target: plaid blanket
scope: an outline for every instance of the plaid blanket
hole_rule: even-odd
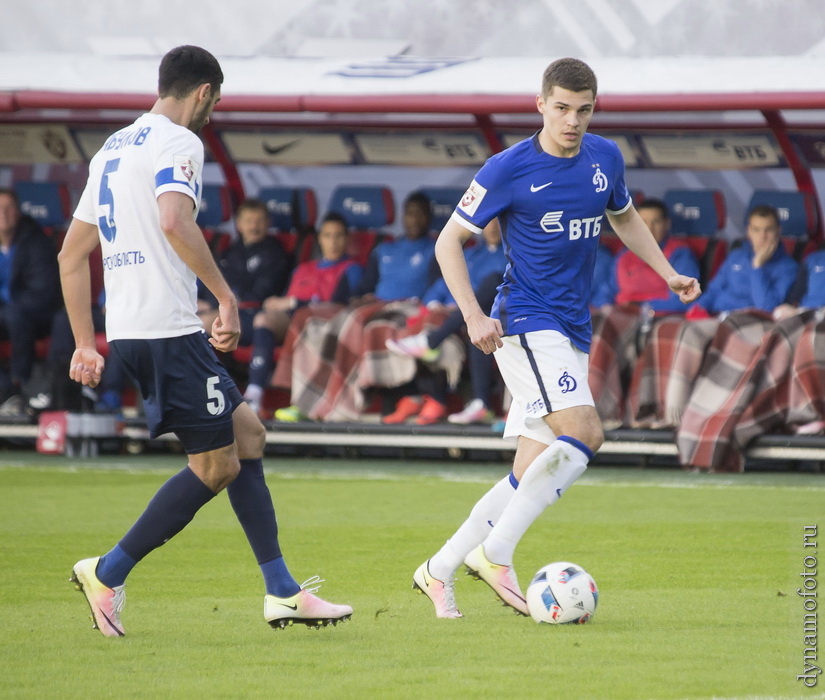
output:
[[[386,350],[386,339],[408,336],[407,320],[416,316],[420,310],[418,302],[372,302],[356,307],[325,306],[318,309],[304,309],[294,317],[287,334],[272,384],[291,389],[291,403],[310,418],[329,421],[350,421],[359,419],[365,403],[364,390],[369,387],[396,387],[411,381],[418,370],[415,358],[396,355]],[[453,387],[457,384],[464,361],[464,345],[458,338],[451,336],[442,344],[442,352],[435,368],[447,370],[448,380]],[[439,319],[432,318],[429,322],[436,323]]]
[[[278,358],[273,377],[271,382],[273,386],[288,389],[292,388],[293,364],[293,359],[296,349],[299,345],[305,328],[308,322],[313,319],[319,324],[329,320],[345,308],[342,304],[325,303],[316,305],[302,307],[296,310],[289,324]]]
[[[626,390],[634,364],[637,358],[637,340],[641,324],[640,310],[637,306],[619,306],[603,310],[592,311],[593,327],[593,339],[591,344],[589,360],[589,385],[600,417],[608,425],[623,422]]]
[[[680,462],[685,466],[722,471],[742,471],[743,457],[732,443],[731,438],[736,423],[762,385],[774,385],[790,364],[787,352],[777,354],[776,350],[786,346],[785,323],[774,325],[769,314],[759,311],[745,311],[731,314],[720,323],[702,363],[676,433],[676,439]],[[775,359],[773,369],[766,366],[766,359]]]
[[[816,312],[808,310],[777,324],[763,341],[758,360],[748,378],[751,385],[747,387],[749,398],[745,407],[737,417],[731,438],[732,446],[741,452],[758,436],[769,433],[792,432],[798,428],[825,419],[825,324]]]
[[[689,321],[681,317],[668,316],[656,321],[633,371],[628,392],[627,422],[634,427],[672,427],[677,424],[683,407],[686,403],[706,349],[718,325],[715,319]]]
[[[789,394],[790,405],[788,419],[788,423],[801,427],[807,423],[825,421],[825,309],[820,309],[812,314],[807,312],[808,320],[795,347],[792,368],[792,381]]]

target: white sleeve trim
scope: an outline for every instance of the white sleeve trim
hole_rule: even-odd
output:
[[[188,195],[195,203],[197,206],[197,199],[195,194],[191,187],[183,183],[167,183],[155,188],[156,199],[161,194],[167,192],[179,192]]]
[[[625,212],[633,205],[633,201],[631,197],[626,205],[622,209],[618,210],[614,210],[606,209],[606,212],[611,215],[619,215]]]
[[[482,228],[478,227],[467,220],[454,211],[451,216],[451,220],[455,221],[473,233],[478,234],[482,233]]]

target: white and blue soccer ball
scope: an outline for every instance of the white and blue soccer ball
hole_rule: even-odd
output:
[[[537,572],[528,586],[526,594],[527,605],[531,616],[537,623],[556,624],[586,623],[594,615],[598,601],[598,589],[594,580],[581,566],[568,562],[555,562],[545,566]]]

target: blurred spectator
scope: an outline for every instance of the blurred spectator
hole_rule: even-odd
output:
[[[425,363],[431,363],[439,358],[443,341],[453,334],[461,332],[465,327],[464,319],[443,279],[439,278],[430,287],[422,300],[430,310],[449,314],[440,326],[428,331],[397,339],[388,339],[385,344],[391,352],[416,358]],[[503,250],[498,219],[493,219],[483,231],[483,242],[467,248],[465,254],[470,280],[480,304],[486,313],[490,311],[507,263]],[[467,341],[468,366],[473,396],[463,410],[448,417],[449,423],[466,424],[490,420],[493,416],[490,406],[493,381],[496,373],[492,354],[486,355]],[[439,405],[424,413],[426,397],[419,393],[400,400],[394,413],[384,418],[384,423],[399,423],[418,415],[419,424],[434,422],[445,414],[446,387]]]
[[[431,212],[429,200],[423,193],[413,192],[405,200],[402,217],[403,237],[382,242],[372,251],[364,275],[363,284],[364,300],[392,301],[406,299],[421,299],[431,283],[439,275],[434,256],[435,239],[430,236]]]
[[[273,367],[273,354],[276,347],[283,342],[289,323],[296,309],[307,304],[328,302],[345,304],[360,292],[363,269],[346,254],[348,234],[346,222],[340,214],[330,212],[321,223],[318,235],[320,258],[303,263],[295,269],[285,296],[272,296],[265,299],[262,308],[254,317],[252,337],[253,352],[249,372],[249,380],[244,397],[256,413],[260,412],[264,388],[269,384]]]
[[[804,260],[798,271],[797,278],[788,294],[787,303],[779,305],[773,312],[774,319],[778,321],[807,309],[817,309],[825,307],[825,249],[820,249],[809,254]]]
[[[710,315],[742,309],[753,308],[771,312],[784,302],[795,280],[799,264],[788,254],[780,243],[780,223],[777,211],[768,205],[760,205],[749,211],[746,242],[730,252],[705,292],[688,313],[688,318],[706,318]]]
[[[748,212],[747,241],[730,252],[705,293],[688,311],[686,321],[665,319],[654,328],[640,360],[636,365],[629,395],[634,422],[638,425],[677,426],[691,396],[709,347],[712,342],[716,353],[727,354],[728,360],[735,361],[739,346],[746,347],[759,342],[771,322],[771,314],[786,298],[797,274],[798,265],[786,252],[780,241],[780,225],[778,213],[772,206],[759,205]]]
[[[627,249],[617,255],[612,269],[610,282],[613,293],[614,303],[618,306],[625,306],[631,304],[647,304],[654,312],[681,313],[685,312],[685,305],[679,300],[679,296],[669,289],[666,282],[634,253]],[[670,237],[670,218],[665,202],[650,197],[638,205],[637,210],[670,263],[683,274],[699,278],[700,267],[693,253],[685,242],[677,238]]]
[[[0,415],[13,415],[21,413],[24,408],[23,392],[32,372],[35,355],[35,341],[49,334],[53,315],[61,304],[59,273],[54,243],[31,217],[21,214],[19,200],[14,190],[0,189],[0,339],[10,341],[11,355],[9,369],[0,369]]]
[[[237,207],[235,221],[238,237],[220,257],[218,262],[225,279],[237,298],[241,325],[240,346],[249,346],[253,341],[255,319],[267,298],[282,296],[287,286],[292,267],[290,258],[276,239],[268,235],[269,213],[264,202],[256,199],[247,199]],[[199,302],[199,314],[208,332],[217,316],[217,305],[209,293],[202,290]]]
[[[365,401],[364,390],[369,387],[391,388],[406,384],[416,376],[416,363],[412,358],[396,356],[386,352],[385,340],[406,330],[407,320],[419,313],[421,299],[439,271],[434,255],[434,238],[430,236],[431,209],[428,198],[420,192],[414,192],[405,199],[403,214],[404,235],[397,239],[383,242],[373,250],[364,274],[363,289],[365,294],[346,308],[325,306],[300,310],[290,327],[273,379],[274,385],[291,389],[291,407],[289,412],[279,412],[277,417],[288,419],[354,420],[359,417]],[[463,352],[444,353],[435,366],[446,369],[452,378],[460,375]]]

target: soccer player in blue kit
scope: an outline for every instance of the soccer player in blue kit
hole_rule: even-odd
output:
[[[219,271],[195,221],[201,198],[204,148],[196,133],[206,123],[219,98],[224,75],[216,58],[200,47],[181,46],[164,55],[159,68],[158,99],[151,111],[109,137],[90,163],[88,180],[59,256],[62,286],[76,344],[70,367],[70,378],[93,387],[99,382],[105,361],[96,351],[91,314],[88,256],[98,244],[102,246],[107,307],[106,330],[110,347],[141,391],[151,436],[174,431],[188,455],[188,466],[164,483],[126,535],[105,556],[83,559],[73,566],[72,579],[88,600],[96,628],[109,637],[124,636],[121,612],[125,599],[125,579],[136,563],[182,530],[200,509],[224,488],[260,566],[265,584],[264,619],[278,629],[297,622],[312,626],[334,624],[351,616],[351,606],[331,604],[314,595],[320,581],[316,576],[299,586],[288,571],[279,545],[277,521],[261,463],[266,432],[209,346],[225,352],[236,349],[240,331],[237,301]],[[215,296],[220,306],[208,341],[197,314],[196,281],[198,277]]]
[[[589,299],[597,246],[604,213],[623,242],[662,277],[685,304],[701,294],[698,280],[675,272],[633,206],[625,184],[624,163],[618,147],[611,141],[586,133],[594,111],[598,83],[592,69],[580,60],[564,57],[547,66],[536,103],[544,123],[539,133],[490,158],[477,174],[437,240],[436,254],[446,282],[463,314],[471,341],[485,353],[493,352],[503,378],[513,398],[503,436],[518,441],[512,472],[478,500],[467,519],[441,549],[414,572],[413,587],[431,598],[438,618],[460,618],[454,591],[454,573],[463,562],[471,574],[487,583],[503,602],[525,616],[529,612],[513,566],[514,551],[523,534],[548,505],[555,503],[583,472],[603,440],[603,432],[588,385],[588,356],[591,334]],[[500,219],[507,265],[490,317],[484,315],[471,289],[461,245],[495,217]]]

